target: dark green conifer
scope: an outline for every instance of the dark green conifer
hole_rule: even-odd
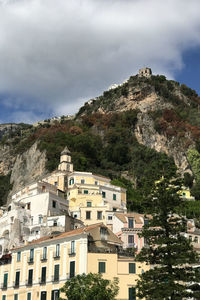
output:
[[[148,211],[152,216],[144,227],[142,234],[145,240],[146,246],[141,251],[137,258],[140,262],[146,262],[151,266],[150,270],[140,275],[140,278],[137,284],[137,295],[139,299],[144,298],[148,300],[181,299],[200,299],[200,287],[198,284],[200,281],[200,268],[197,267],[199,262],[198,255],[193,249],[191,242],[183,235],[186,231],[186,219],[178,214],[184,205],[183,201],[177,192],[180,190],[180,182],[164,179],[156,184],[153,192],[148,200]]]

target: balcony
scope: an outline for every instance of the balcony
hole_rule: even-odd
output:
[[[40,258],[41,262],[46,262],[47,260],[47,256],[43,255],[42,254]]]
[[[6,290],[8,288],[7,283],[2,283],[1,288],[2,290]]]
[[[26,286],[28,286],[28,287],[33,285],[33,282],[31,280],[27,280],[26,282]]]
[[[60,253],[56,252],[54,252],[54,256],[53,254],[54,259],[60,259]]]
[[[15,282],[17,281],[13,282],[13,287],[15,288],[19,288],[19,282]]]
[[[54,276],[53,274],[52,278],[52,282],[57,283],[59,282],[59,276]]]
[[[76,250],[71,248],[69,249],[68,250],[68,255],[71,256],[75,256],[76,254]]]
[[[28,262],[29,264],[33,264],[34,262],[34,258],[32,257],[28,257]]]
[[[39,284],[41,285],[46,284],[46,278],[39,278]]]

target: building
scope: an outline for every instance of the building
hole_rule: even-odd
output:
[[[143,77],[150,78],[152,74],[152,72],[151,68],[150,68],[144,67],[146,68],[142,68],[139,70],[138,77]]]
[[[0,298],[4,300],[10,299],[21,300],[41,300],[58,299],[59,295],[59,288],[63,286],[64,282],[78,274],[93,272],[96,273],[102,273],[103,277],[112,280],[114,276],[119,278],[119,285],[120,289],[117,299],[130,300],[135,299],[134,294],[137,276],[149,268],[147,265],[135,262],[134,258],[121,251],[121,242],[103,223],[95,224],[57,235],[49,237],[44,237],[38,240],[33,241],[22,247],[11,250],[11,254],[4,256],[0,259]]]
[[[60,163],[57,170],[53,172],[49,175],[44,177],[43,181],[55,186],[64,192],[69,202],[69,209],[72,216],[79,219],[87,225],[102,221],[104,224],[111,225],[112,216],[114,211],[126,212],[126,191],[125,189],[111,184],[111,180],[103,176],[97,175],[90,172],[84,172],[74,171],[70,152],[67,147],[61,152]]]
[[[64,197],[64,193],[48,183],[40,181],[29,185],[23,188],[23,189],[12,195],[11,201],[7,206],[2,208],[3,212],[2,216],[0,218],[0,253],[2,254],[6,252],[10,249],[24,244],[24,242],[33,240],[52,233],[53,232],[61,232],[73,229],[71,226],[72,219],[69,215],[69,207],[68,202]]]
[[[115,213],[113,217],[113,227],[112,229],[115,234],[120,238],[123,243],[123,247],[124,249],[131,248],[135,248],[136,251],[139,252],[145,244],[144,238],[139,236],[139,235],[142,231],[143,226],[148,222],[148,218],[143,215],[144,214],[134,213],[126,213],[128,214],[120,213]]]

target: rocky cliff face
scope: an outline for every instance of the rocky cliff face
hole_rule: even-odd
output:
[[[44,152],[40,152],[37,147],[37,143],[38,142],[34,143],[32,147],[21,155],[17,155],[14,165],[12,169],[10,181],[13,185],[13,186],[11,193],[9,194],[17,192],[19,189],[23,187],[29,183],[39,180],[42,176],[46,174],[46,170],[45,166],[46,162],[46,154],[44,150]]]

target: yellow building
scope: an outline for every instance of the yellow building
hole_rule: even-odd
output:
[[[55,236],[48,236],[32,242],[22,247],[14,249],[10,253],[4,256],[0,259],[0,278],[1,280],[0,299],[5,300],[11,299],[18,300],[56,300],[59,296],[59,288],[63,286],[64,282],[78,274],[93,272],[96,273],[101,272],[104,278],[112,280],[114,277],[118,277],[120,290],[117,299],[130,300],[135,299],[133,292],[136,284],[136,280],[141,273],[147,269],[146,264],[137,263],[130,257],[120,250],[121,241],[104,225],[101,223],[88,226]]]
[[[105,224],[110,224],[109,220],[113,217],[109,212],[116,211],[126,212],[126,189],[116,186],[111,184],[111,180],[103,176],[93,174],[90,172],[83,172],[73,171],[73,165],[71,161],[71,154],[67,147],[66,147],[61,154],[58,170],[43,178],[43,180],[55,186],[66,193],[67,200],[69,200],[69,209],[73,217],[77,218],[84,222],[85,225],[89,225],[101,221]]]

